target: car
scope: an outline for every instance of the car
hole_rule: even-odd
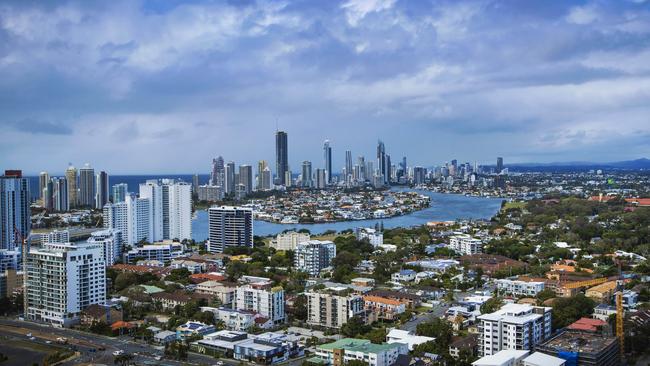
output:
[[[29,339],[33,341],[37,339],[34,337],[29,337]]]
[[[223,366],[224,364],[224,362],[222,361],[217,361],[216,365],[219,366]]]
[[[46,344],[50,344],[53,342],[49,340],[46,340],[45,342]]]
[[[117,350],[112,353],[114,356],[118,356],[124,354],[124,351],[122,350]]]

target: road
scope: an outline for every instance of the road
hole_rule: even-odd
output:
[[[122,350],[126,353],[134,356],[134,361],[140,365],[178,366],[185,365],[214,365],[218,360],[212,357],[192,353],[188,354],[188,360],[182,362],[164,359],[156,361],[156,356],[163,356],[163,348],[135,342],[126,337],[113,338],[64,328],[59,328],[34,323],[2,318],[0,322],[0,331],[4,334],[13,336],[17,338],[26,338],[29,332],[35,338],[35,342],[45,343],[49,341],[54,343],[57,337],[66,337],[69,343],[66,347],[77,351],[81,354],[75,359],[64,364],[69,365],[100,364],[113,365],[113,351]],[[235,366],[240,362],[233,360],[223,359],[224,365]]]
[[[438,318],[445,314],[450,305],[446,304],[441,304],[434,306],[429,312],[421,313],[415,316],[415,318],[405,323],[398,328],[400,329],[415,332],[418,325],[424,322],[430,321],[436,318]]]

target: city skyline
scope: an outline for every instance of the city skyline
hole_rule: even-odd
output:
[[[450,160],[473,161],[478,157],[507,156],[507,162],[616,161],[650,157],[648,114],[650,110],[650,49],[645,40],[650,33],[650,11],[642,1],[608,1],[524,3],[499,1],[415,2],[388,0],[346,0],[337,2],[231,2],[201,3],[115,2],[100,4],[81,2],[8,2],[0,13],[0,36],[6,42],[0,57],[0,86],[4,143],[0,145],[4,166],[21,169],[31,175],[43,170],[55,171],[66,161],[87,162],[115,174],[194,172],[205,170],[205,161],[221,154],[237,162],[274,161],[273,131],[284,130],[290,134],[289,166],[296,171],[302,161],[322,162],[324,139],[332,141],[334,171],[341,171],[345,149],[369,158],[379,138],[390,148],[392,158],[407,156],[414,166]]]

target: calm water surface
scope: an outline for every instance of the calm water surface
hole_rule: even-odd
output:
[[[379,222],[383,222],[385,228],[420,226],[430,221],[443,221],[459,219],[490,219],[499,209],[503,199],[497,198],[487,198],[469,197],[462,195],[437,193],[421,190],[416,191],[431,197],[431,207],[406,215],[379,220],[375,219],[315,224],[283,224],[254,220],[254,235],[264,236],[275,235],[287,229],[308,229],[313,235],[330,230],[341,231],[358,227],[372,227]],[[208,233],[208,223],[207,210],[197,211],[197,217],[193,220],[192,235],[195,240],[200,241],[207,239]],[[402,188],[394,188],[394,190],[405,190]]]

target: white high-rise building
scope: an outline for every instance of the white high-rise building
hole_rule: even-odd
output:
[[[151,220],[151,199],[147,198],[138,198],[134,195],[127,195],[125,201],[106,205],[103,210],[103,217],[104,227],[108,229],[113,229],[121,231],[123,242],[129,245],[133,245],[141,241],[153,241],[153,226]]]
[[[373,247],[377,247],[383,244],[383,233],[374,229],[370,228],[364,228],[358,227],[360,228],[356,228],[355,233],[356,239],[360,241],[366,238]]]
[[[295,250],[299,243],[305,242],[310,240],[310,233],[305,233],[293,231],[289,231],[291,232],[281,233],[276,236],[276,240],[271,242],[270,245],[273,248],[277,250]]]
[[[281,286],[273,287],[270,279],[258,278],[252,278],[256,281],[238,287],[236,291],[234,304],[236,309],[256,312],[273,321],[274,324],[280,324],[285,322],[285,310],[284,291]]]
[[[450,241],[449,248],[462,255],[469,255],[482,253],[482,248],[483,242],[479,239],[474,238],[467,234],[459,233],[450,237]]]
[[[103,230],[92,232],[90,237],[86,242],[93,244],[98,244],[102,246],[104,250],[104,255],[106,263],[106,266],[111,266],[119,260],[122,254],[123,248],[122,232],[120,230],[112,229]]]
[[[27,311],[26,318],[33,321],[50,323],[57,326],[69,326],[76,323],[82,310],[93,304],[104,304],[106,297],[106,280],[104,251],[101,245],[84,243],[80,244],[62,243],[64,244],[46,244],[41,247],[30,249],[26,263],[26,289]]]
[[[208,251],[212,253],[223,253],[224,249],[228,247],[239,246],[253,246],[253,228],[252,211],[250,208],[227,206],[221,206],[217,207],[212,207],[208,210],[209,230],[209,238]]]
[[[67,230],[54,230],[48,233],[41,234],[41,243],[45,244],[56,243],[66,243],[70,242],[70,232]]]
[[[323,269],[331,266],[332,261],[336,255],[336,245],[331,241],[310,240],[297,245],[294,257],[294,265],[296,270],[306,272],[313,277],[317,277]]]
[[[548,307],[541,307],[515,303],[504,305],[501,309],[493,313],[480,315],[477,319],[479,332],[479,356],[492,355],[502,350],[530,350],[536,345],[551,337],[552,308]]]
[[[158,241],[168,239],[179,239],[177,240],[191,239],[191,210],[192,198],[191,185],[187,183],[174,181],[169,179],[164,179],[160,180],[149,180],[145,183],[140,185],[140,198],[150,198],[152,203],[151,218],[153,225],[153,236],[152,241]]]

